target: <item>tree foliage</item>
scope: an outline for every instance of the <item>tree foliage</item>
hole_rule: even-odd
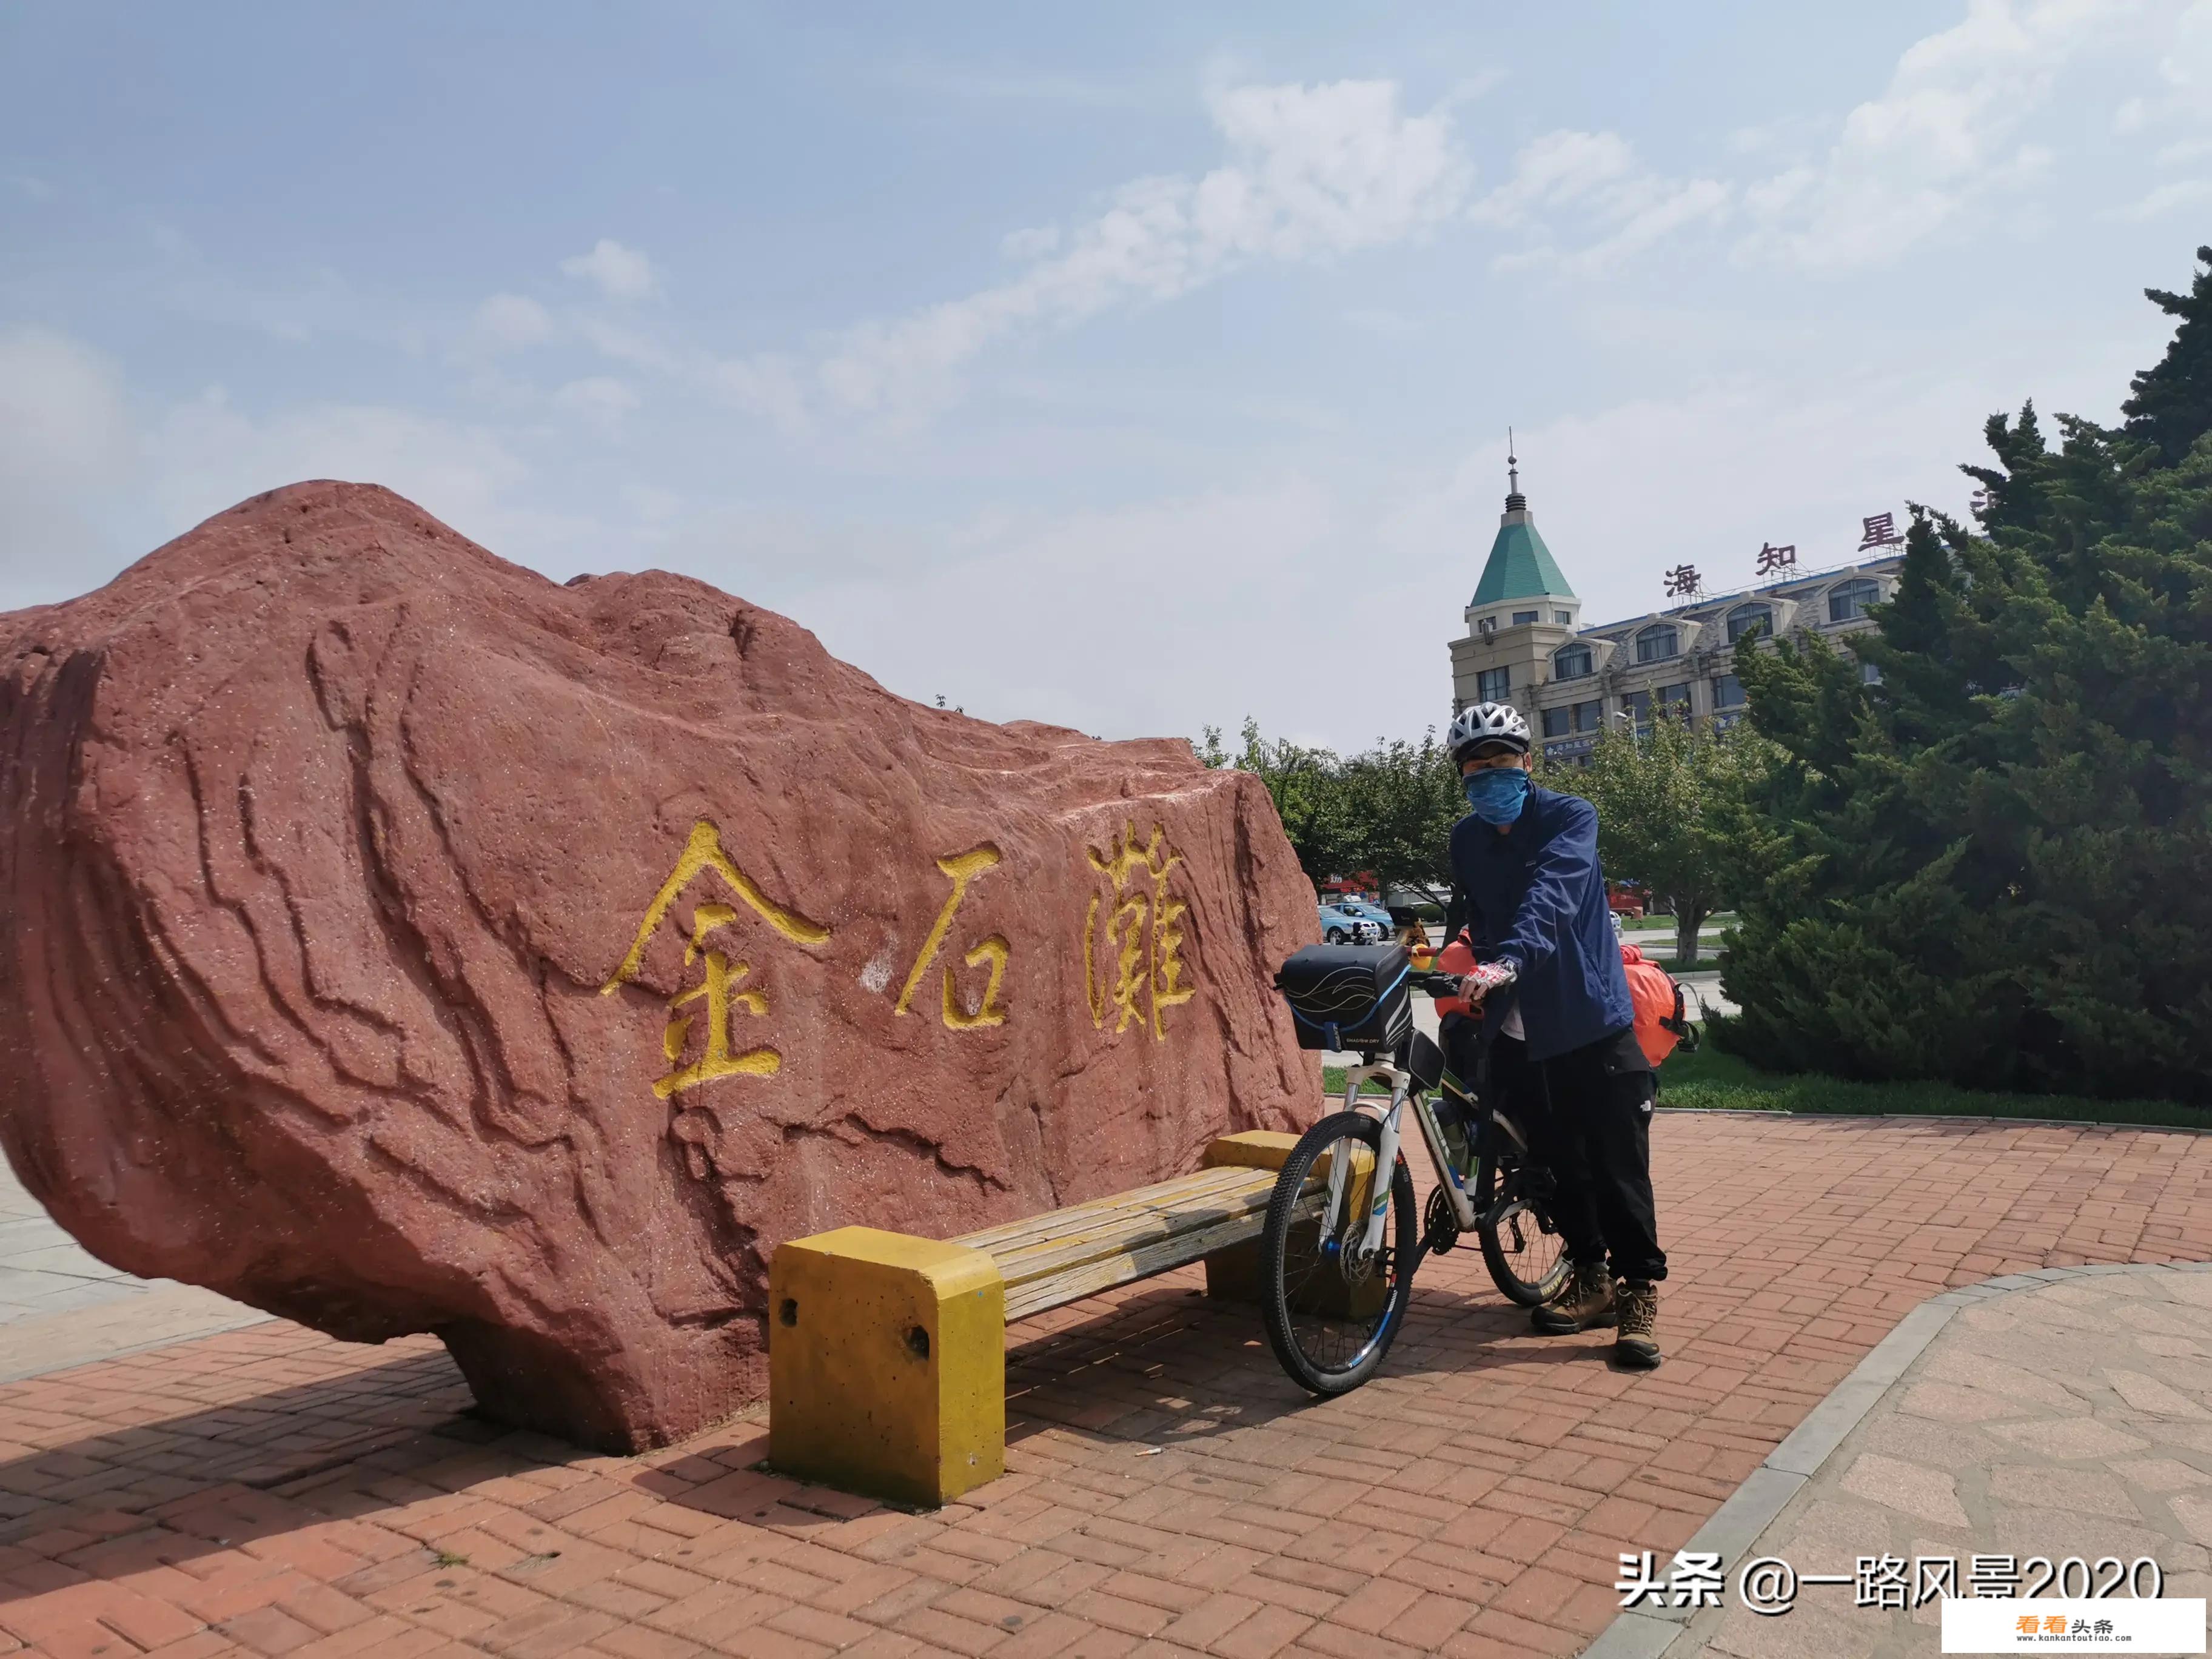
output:
[[[1978,531],[1916,507],[1897,594],[1845,654],[1811,641],[1739,653],[1753,723],[1784,754],[1758,799],[1775,844],[1759,854],[1760,890],[1743,908],[1725,985],[1742,1014],[1720,1026],[1720,1040],[1764,1066],[1876,1078],[1940,1077],[1978,1087],[2212,1099],[2212,271],[2186,297],[2153,292],[2153,301],[2184,320],[2163,362],[2136,377],[2120,428],[2062,416],[2054,447],[2031,406],[1985,428],[1996,465],[1966,467],[1990,492]],[[1880,670],[1879,684],[1862,684],[1860,659]]]
[[[1695,959],[1699,928],[1711,915],[1736,901],[1747,872],[1774,860],[1783,839],[1751,805],[1771,763],[1770,746],[1741,726],[1717,732],[1666,714],[1639,736],[1620,726],[1601,734],[1588,768],[1551,767],[1541,775],[1547,787],[1583,796],[1598,809],[1600,858],[1609,880],[1634,882],[1665,899],[1677,921],[1677,961]]]
[[[1334,877],[1371,872],[1384,890],[1412,889],[1442,904],[1450,883],[1447,846],[1452,826],[1466,810],[1455,769],[1432,728],[1418,742],[1380,739],[1374,747],[1347,758],[1329,750],[1264,738],[1255,720],[1245,720],[1241,750],[1232,756],[1224,746],[1219,728],[1207,727],[1195,750],[1205,763],[1251,771],[1266,783],[1304,870],[1316,884]]]

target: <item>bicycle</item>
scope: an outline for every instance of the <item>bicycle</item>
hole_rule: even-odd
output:
[[[1341,1109],[1310,1127],[1286,1157],[1270,1201],[1261,1238],[1262,1309],[1271,1346],[1289,1376],[1312,1394],[1332,1396],[1360,1386],[1380,1367],[1401,1324],[1415,1269],[1425,1256],[1449,1249],[1468,1232],[1476,1235],[1492,1280],[1514,1304],[1534,1307],[1555,1293],[1570,1271],[1550,1209],[1551,1180],[1519,1122],[1469,1090],[1450,1070],[1442,1048],[1424,1033],[1412,1030],[1389,1050],[1363,1049],[1361,1064],[1348,1069]],[[1401,1151],[1401,1121],[1408,1107],[1437,1174],[1417,1235],[1413,1177]],[[1437,998],[1458,994],[1455,975],[1407,970],[1400,980]],[[1363,1092],[1371,1079],[1389,1085],[1388,1097]]]

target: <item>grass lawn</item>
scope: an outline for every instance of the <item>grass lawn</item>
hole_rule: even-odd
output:
[[[1815,1074],[1775,1074],[1762,1072],[1708,1043],[1695,1054],[1678,1051],[1662,1066],[1662,1108],[1767,1110],[1838,1115],[1917,1115],[2068,1120],[2212,1129],[2212,1109],[2157,1101],[2096,1100],[2069,1096],[2009,1094],[1966,1090],[1940,1082],[1862,1083]]]
[[[1340,1099],[1346,1085],[1346,1068],[1325,1066],[1322,1072],[1324,1097],[1332,1101]],[[1388,1095],[1389,1090],[1379,1079],[1370,1079],[1363,1088],[1363,1094]]]
[[[1776,1074],[1761,1072],[1738,1057],[1719,1052],[1709,1043],[1693,1054],[1677,1050],[1662,1068],[1662,1109],[1764,1110],[1812,1114],[1944,1115],[2098,1121],[2212,1130],[2212,1109],[2157,1101],[2102,1101],[2068,1096],[2013,1094],[1971,1091],[1937,1082],[1863,1083],[1815,1074]],[[1329,1066],[1322,1071],[1325,1098],[1339,1099],[1345,1085],[1345,1069]],[[1370,1079],[1364,1093],[1388,1094],[1382,1084]]]

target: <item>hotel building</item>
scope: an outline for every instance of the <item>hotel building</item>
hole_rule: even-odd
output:
[[[1550,760],[1584,763],[1606,722],[1625,718],[1644,728],[1655,708],[1685,707],[1692,719],[1726,726],[1741,717],[1746,694],[1734,671],[1735,646],[1754,626],[1770,639],[1816,634],[1833,639],[1872,627],[1865,608],[1892,595],[1902,559],[1896,553],[1712,598],[1700,596],[1671,609],[1594,627],[1582,624],[1581,603],[1546,545],[1517,483],[1517,469],[1510,472],[1504,513],[1474,597],[1464,612],[1466,636],[1450,641],[1455,712],[1483,701],[1511,702],[1527,717],[1542,754]]]

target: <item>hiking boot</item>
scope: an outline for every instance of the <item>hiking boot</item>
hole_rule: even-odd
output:
[[[1613,1324],[1615,1316],[1615,1293],[1613,1283],[1602,1261],[1593,1264],[1576,1264],[1571,1275],[1552,1299],[1532,1311],[1531,1324],[1537,1332],[1550,1334],[1571,1334]]]
[[[1662,1354],[1656,1338],[1657,1289],[1650,1282],[1624,1281],[1620,1291],[1613,1362],[1621,1367],[1637,1370],[1651,1370],[1661,1364]]]

